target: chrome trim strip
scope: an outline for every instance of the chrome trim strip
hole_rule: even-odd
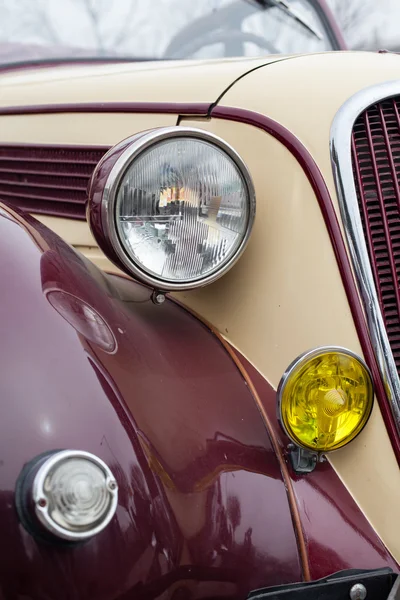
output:
[[[351,150],[351,138],[354,125],[360,114],[370,106],[382,100],[400,95],[400,81],[396,80],[364,89],[353,96],[340,108],[334,119],[331,130],[330,146],[332,166],[342,219],[345,232],[359,291],[363,304],[371,339],[384,385],[394,418],[397,430],[400,436],[400,379],[391,349],[379,304],[362,225],[353,172]]]

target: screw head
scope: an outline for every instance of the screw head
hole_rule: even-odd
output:
[[[112,481],[109,481],[108,486],[111,491],[113,491],[117,489],[117,484],[114,480],[110,480]]]
[[[163,304],[165,301],[165,294],[162,292],[153,291],[152,298],[154,304],[159,305]]]
[[[367,595],[367,591],[364,585],[359,583],[356,584],[351,587],[350,592],[350,599],[353,600],[365,600],[365,599]]]
[[[42,508],[45,508],[47,505],[47,500],[44,498],[40,498],[37,502],[38,506]]]

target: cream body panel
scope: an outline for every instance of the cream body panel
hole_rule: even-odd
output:
[[[319,166],[327,183],[337,208],[337,199],[332,170],[329,145],[331,125],[338,110],[352,95],[367,87],[392,80],[400,79],[400,55],[359,52],[338,52],[297,57],[269,67],[266,71],[262,70],[251,73],[234,85],[222,98],[219,105],[240,108],[264,114],[280,123],[297,136],[310,152]]]
[[[180,300],[215,325],[235,347],[239,349],[269,382],[276,388],[285,369],[300,354],[309,349],[329,345],[343,346],[362,356],[361,348],[332,246],[317,199],[305,174],[297,161],[283,145],[262,130],[243,124],[214,119],[209,122],[183,119],[182,125],[200,127],[219,135],[236,149],[250,168],[255,185],[257,198],[257,212],[253,231],[246,252],[228,274],[208,288],[177,294]],[[348,446],[329,455],[332,465],[377,533],[396,559],[400,562],[400,523],[396,518],[400,493],[400,480],[398,467],[378,404],[376,401],[373,413],[364,431]]]
[[[364,88],[381,83],[400,79],[400,57],[392,54],[340,53],[335,54],[300,57],[272,67],[266,73],[250,74],[230,89],[221,100],[221,105],[238,107],[264,114],[280,123],[296,135],[311,153],[319,167],[329,188],[339,219],[342,225],[332,170],[329,145],[331,125],[338,110],[351,96]],[[376,403],[373,418],[361,436],[347,447],[330,455],[330,461],[346,486],[383,541],[399,562],[400,559],[400,524],[397,518],[397,500],[400,496],[400,480],[398,466],[377,404]],[[352,325],[352,343],[346,346],[357,352],[359,344],[356,332]],[[325,313],[328,320],[332,319],[332,306],[317,309],[320,314]],[[278,380],[268,375],[269,370],[261,368],[261,372],[276,386]],[[291,168],[289,161],[286,168],[281,171],[286,178]],[[333,339],[325,337],[324,344],[336,343],[337,336]],[[344,292],[340,278],[335,283]],[[331,269],[326,268],[324,272],[329,273],[329,278],[333,277]],[[299,284],[302,296],[306,288],[303,284]],[[331,302],[336,303],[338,296],[336,291]],[[255,157],[251,157],[250,163],[252,171]],[[237,150],[241,140],[235,139]],[[268,349],[269,359],[275,360]],[[265,83],[261,84],[261,77],[265,77]],[[337,334],[342,330],[338,323]],[[287,364],[296,356],[292,354]],[[293,252],[297,252],[298,248],[291,247]],[[317,313],[313,319],[318,322]],[[273,156],[268,153],[268,160]],[[324,278],[324,286],[328,284]]]
[[[202,128],[219,136],[235,148],[250,169],[256,192],[256,216],[251,236],[244,254],[230,271],[211,285],[196,290],[180,292],[177,297],[214,324],[220,332],[251,361],[276,388],[289,363],[300,354],[313,347],[330,344],[348,347],[359,354],[361,349],[331,243],[318,202],[306,176],[299,163],[282,144],[260,129],[243,124],[216,119],[201,122],[186,120],[180,122],[185,126]]]
[[[12,70],[0,75],[0,106],[18,106],[52,104],[118,102],[171,102],[175,103],[190,102],[214,102],[223,91],[234,81],[250,70],[283,58],[280,54],[269,57],[199,61],[167,61],[96,65],[59,66],[43,69]]]
[[[0,143],[45,144],[98,145],[111,146],[135,133],[150,128],[176,125],[178,115],[170,114],[133,113],[129,114],[97,114],[93,113],[81,114],[60,113],[60,114],[0,116]]]
[[[32,216],[49,228],[62,238],[68,241],[68,243],[74,246],[89,247],[96,248],[97,245],[86,221],[81,221],[65,218],[53,217],[45,215],[33,214]]]

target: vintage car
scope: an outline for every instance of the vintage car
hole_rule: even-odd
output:
[[[336,52],[345,46],[328,8],[322,1],[161,0],[112,3],[5,1],[0,5],[0,107],[0,465],[0,600],[90,600],[244,598],[355,600],[397,598],[400,555],[400,286],[400,57],[389,53]]]

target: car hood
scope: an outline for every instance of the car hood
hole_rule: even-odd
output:
[[[14,106],[38,104],[56,104],[78,102],[180,102],[213,103],[232,84],[247,73],[257,68],[288,58],[281,55],[272,55],[267,57],[249,59],[245,58],[202,61],[167,61],[89,65],[91,64],[31,65],[24,68],[19,66],[0,69],[0,106]]]

